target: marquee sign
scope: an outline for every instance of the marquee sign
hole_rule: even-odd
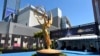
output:
[[[91,34],[96,34],[97,33],[96,26],[95,24],[90,24],[88,25],[81,25],[77,27],[73,27],[70,29],[64,29],[52,31],[50,33],[51,38],[55,37],[59,37],[58,38],[67,36],[78,35]]]

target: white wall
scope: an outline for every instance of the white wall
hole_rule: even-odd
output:
[[[61,9],[57,8],[55,8],[51,10],[49,11],[48,12],[49,17],[50,15],[50,11],[52,12],[53,17],[53,21],[52,25],[58,28],[60,28],[61,19],[62,17],[62,13]]]
[[[4,22],[0,22],[0,33],[5,34],[7,33],[7,27],[8,23]]]
[[[22,25],[23,24],[13,23],[12,22],[10,23],[9,34],[10,34],[22,35],[29,36],[33,36],[34,32],[35,34],[36,32],[42,30],[40,29],[34,28]],[[2,34],[6,34],[7,32],[8,23],[6,22],[0,22],[0,33]],[[12,35],[10,35],[10,36],[11,36]]]
[[[30,27],[34,26],[39,25],[39,24],[35,16],[34,17],[34,13],[33,9],[28,9],[30,10],[25,11],[21,14],[18,16],[18,23],[25,25],[26,25],[27,22],[27,26],[31,26]],[[43,20],[39,20],[41,21],[42,24],[43,22]]]
[[[29,25],[29,23],[30,11],[28,10],[24,12],[18,16],[18,23],[25,25],[26,25],[26,22],[28,27]]]
[[[34,11],[32,10],[30,10],[30,14],[29,23],[30,28],[32,26],[40,25],[39,24],[34,14]],[[44,21],[42,20],[40,20],[40,21],[42,25]]]
[[[12,30],[10,30],[11,35],[12,34],[21,35],[29,36],[33,36],[34,33],[40,29],[38,29],[26,26],[20,25],[22,24],[10,23],[12,24],[11,27],[12,25]]]
[[[61,18],[62,16],[62,12],[60,8],[56,8],[51,10],[47,13],[49,13],[51,11],[53,15],[53,17],[57,17]]]
[[[30,27],[39,25],[39,24],[35,16],[34,15],[34,9],[31,7],[26,7],[28,8],[24,10],[24,8],[22,12],[18,17],[18,23],[25,25],[28,24],[26,25]],[[60,24],[62,15],[62,11],[58,8],[54,8],[56,9],[52,9],[51,11],[53,15],[53,24],[52,25],[56,27],[60,28]],[[44,21],[42,20],[40,20],[40,21],[42,25]],[[48,14],[49,15],[50,15],[49,11]],[[39,15],[39,14],[38,13],[38,15]]]
[[[31,9],[30,13],[29,24],[29,26],[35,26],[40,24],[38,22],[34,15],[34,13]]]

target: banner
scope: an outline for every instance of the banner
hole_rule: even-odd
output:
[[[5,20],[8,21],[10,19],[8,17],[12,14],[17,14],[20,6],[20,0],[7,0],[7,3],[5,13],[4,22]]]
[[[92,34],[97,34],[96,25],[94,24],[90,24],[86,25],[81,25],[77,27],[73,27],[69,29],[64,29],[52,31],[50,33],[51,38],[59,38],[68,36],[77,35]]]
[[[16,9],[16,0],[7,0],[7,5],[5,13],[5,18],[9,16],[11,13],[15,13]]]
[[[13,12],[15,15],[15,10],[10,8],[6,8],[5,18],[12,14]]]

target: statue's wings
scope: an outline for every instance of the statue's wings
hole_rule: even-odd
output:
[[[48,24],[52,24],[53,18],[51,11],[50,14],[50,18],[48,18]]]

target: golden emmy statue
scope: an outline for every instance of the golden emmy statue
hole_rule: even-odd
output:
[[[51,26],[52,22],[52,13],[50,19],[48,19],[44,17],[43,16],[44,20],[44,24],[41,24],[38,18],[37,19],[39,23],[42,27],[42,29],[44,36],[47,48],[48,49],[50,49],[51,42],[50,37],[48,33],[48,28]]]
[[[52,23],[53,16],[51,12],[50,13],[50,17],[47,16],[46,12],[42,11],[43,13],[42,14],[38,12],[37,8],[36,10],[33,11],[36,13],[33,13],[37,16],[35,16],[38,22],[42,27],[42,32],[43,30],[44,37],[46,44],[47,49],[44,49],[37,51],[37,55],[40,56],[50,56],[48,54],[57,54],[61,53],[57,50],[51,49],[50,46],[52,44],[50,38],[50,36],[48,32],[48,27],[49,29]],[[43,24],[39,21],[42,20],[44,21]],[[56,56],[57,55],[55,55],[55,56]]]

